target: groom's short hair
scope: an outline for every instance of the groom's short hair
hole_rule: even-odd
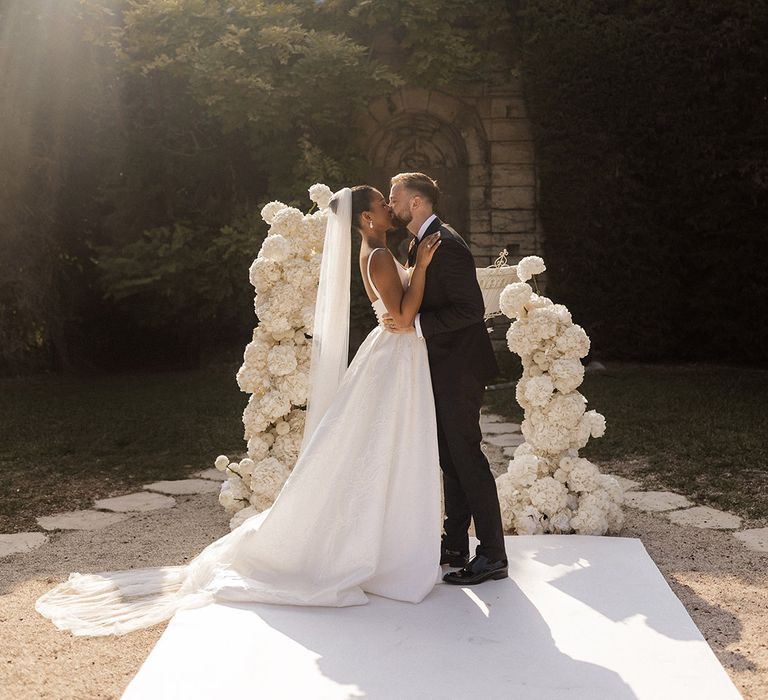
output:
[[[433,207],[437,206],[440,192],[437,181],[422,173],[416,172],[400,173],[391,178],[391,185],[401,184],[407,188],[418,193],[430,201]]]

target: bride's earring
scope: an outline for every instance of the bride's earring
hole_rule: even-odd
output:
[[[369,221],[369,228],[373,229],[373,222],[371,221]]]

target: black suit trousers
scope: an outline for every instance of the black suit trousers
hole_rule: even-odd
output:
[[[439,456],[442,471],[446,514],[442,546],[446,549],[469,552],[468,530],[470,519],[474,519],[476,536],[480,541],[475,554],[484,554],[492,560],[506,559],[499,503],[495,480],[486,457],[481,449],[482,433],[478,422],[485,384],[473,374],[461,372],[453,375],[450,381],[433,381],[438,431]]]

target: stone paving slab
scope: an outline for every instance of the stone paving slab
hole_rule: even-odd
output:
[[[628,492],[625,497],[625,504],[631,507],[648,512],[657,512],[690,507],[695,505],[681,494],[665,491],[640,491],[638,492]]]
[[[95,530],[103,528],[131,517],[130,514],[126,514],[93,510],[80,510],[59,513],[48,516],[37,517],[36,520],[39,526],[47,530]]]
[[[489,423],[482,426],[482,432],[485,434],[493,434],[516,433],[520,433],[520,425],[515,423],[507,422],[502,423]]]
[[[42,545],[48,538],[46,534],[38,532],[21,532],[23,533],[4,534],[0,534],[0,557],[8,556],[17,553],[29,551]]]
[[[733,533],[734,537],[743,542],[748,549],[758,552],[768,552],[768,527],[748,529]]]
[[[105,510],[120,512],[141,512],[173,507],[176,505],[176,501],[172,497],[156,493],[148,492],[144,491],[106,499],[101,499],[94,502],[94,507]]]
[[[212,480],[213,481],[224,481],[228,478],[224,473],[215,468],[211,468],[196,472],[192,475],[195,477]]]
[[[175,495],[196,494],[218,492],[221,488],[219,484],[213,481],[205,479],[184,479],[180,480],[168,480],[155,482],[143,485],[145,490]]]
[[[505,434],[493,435],[488,435],[484,436],[483,441],[489,444],[501,447],[515,447],[521,444],[525,441],[524,437],[518,433],[503,433]]]
[[[718,529],[735,529],[741,527],[741,519],[738,515],[706,506],[697,506],[686,510],[681,510],[664,514],[674,523],[680,525],[688,525],[701,528]]]
[[[617,480],[619,484],[624,491],[634,490],[641,485],[640,482],[629,479],[618,475],[612,474],[607,474]]]
[[[480,421],[481,425],[492,423],[501,422],[505,422],[506,418],[500,415],[490,413],[486,414],[482,413],[480,416]]]

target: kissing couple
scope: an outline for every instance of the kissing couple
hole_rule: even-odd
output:
[[[485,384],[499,371],[484,321],[484,307],[473,257],[463,237],[434,214],[440,193],[436,182],[423,173],[401,173],[392,178],[388,203],[380,191],[367,185],[341,189],[331,198],[317,296],[305,431],[299,458],[271,507],[246,519],[232,531],[208,545],[186,565],[75,574],[37,599],[35,609],[59,627],[78,635],[122,634],[169,619],[178,610],[219,602],[253,602],[313,606],[365,605],[368,593],[413,603],[422,601],[437,583],[471,585],[509,575],[496,484],[481,446],[480,411]],[[360,273],[378,321],[348,366],[351,236],[361,236]],[[396,220],[406,225],[411,235],[407,266],[402,266],[385,245]],[[473,519],[479,544],[470,560],[468,528]],[[445,517],[441,524],[440,481],[442,471]]]

